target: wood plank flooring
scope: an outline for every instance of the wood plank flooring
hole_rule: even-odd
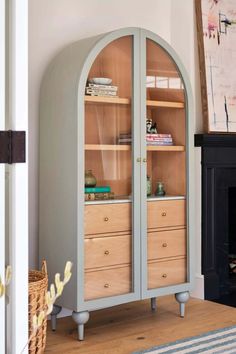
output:
[[[150,301],[146,300],[118,306],[108,309],[92,312],[90,319],[86,326],[85,333],[85,341],[81,342],[77,342],[77,332],[76,325],[70,317],[63,318],[58,320],[56,332],[51,332],[50,327],[50,322],[48,323],[47,342],[46,353],[65,354],[127,354],[136,351],[183,338],[200,334],[208,331],[233,325],[236,325],[236,309],[215,303],[196,299],[191,299],[186,306],[186,315],[184,319],[179,317],[178,306],[173,296],[160,297],[157,302],[158,308],[156,312],[151,312],[150,307]]]

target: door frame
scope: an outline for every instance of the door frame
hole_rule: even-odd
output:
[[[12,277],[9,289],[9,302],[7,310],[7,353],[18,354],[24,349],[24,353],[28,353],[28,348],[26,345],[28,341],[28,162],[24,163],[7,165],[7,180],[6,203],[7,207],[6,212],[6,240],[8,251],[8,262],[12,269]],[[6,72],[6,108],[6,129],[26,131],[26,161],[28,161],[27,146],[28,120],[28,0],[6,0],[6,32],[7,44],[6,61],[8,65]]]
[[[0,0],[0,54],[0,75],[1,79],[0,82],[0,130],[5,130],[5,0]],[[0,276],[3,283],[5,279],[5,165],[1,163],[0,168],[0,221],[1,219],[0,226]],[[3,295],[0,299],[0,353],[4,353],[5,351],[5,298]]]

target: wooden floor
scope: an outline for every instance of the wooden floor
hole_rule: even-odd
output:
[[[46,353],[65,354],[79,353],[80,354],[124,354],[152,347],[161,344],[187,337],[200,334],[208,331],[233,325],[236,325],[236,309],[211,302],[195,299],[191,299],[186,307],[186,317],[183,319],[178,316],[178,305],[173,296],[163,297],[158,299],[158,310],[154,313],[150,311],[150,301],[141,301],[97,311],[92,313],[89,321],[86,326],[85,337],[85,341],[81,342],[77,342],[77,334],[76,325],[70,317],[63,318],[58,320],[57,331],[53,333],[48,328]]]

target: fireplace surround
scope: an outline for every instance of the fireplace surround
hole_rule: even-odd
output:
[[[195,146],[201,147],[202,179],[202,273],[204,276],[204,287],[205,299],[218,301],[222,303],[228,303],[232,293],[235,292],[235,307],[236,305],[236,273],[230,272],[229,261],[229,257],[235,257],[236,263],[236,134],[195,134]]]

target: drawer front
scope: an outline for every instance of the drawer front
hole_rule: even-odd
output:
[[[170,200],[166,201],[152,201],[148,202],[148,228],[168,227],[175,226],[184,226],[186,222],[185,219],[185,200]]]
[[[102,237],[85,239],[85,269],[96,268],[107,266],[131,263],[131,235],[124,235],[126,236]]]
[[[131,203],[120,203],[118,204],[94,205],[85,205],[85,234],[90,235],[88,234],[107,233],[116,232],[131,231],[131,223],[132,219],[131,212]]]
[[[186,256],[186,229],[180,229],[178,230],[161,231],[151,232],[148,233],[148,260],[158,259],[179,256]]]
[[[94,299],[106,297],[118,295],[129,293],[132,290],[131,285],[131,266],[126,266],[124,267],[117,268],[95,271],[85,272],[85,300],[89,300]]]
[[[150,289],[168,286],[182,283],[186,282],[186,258],[175,260],[156,262],[152,262],[148,264],[148,288]]]

